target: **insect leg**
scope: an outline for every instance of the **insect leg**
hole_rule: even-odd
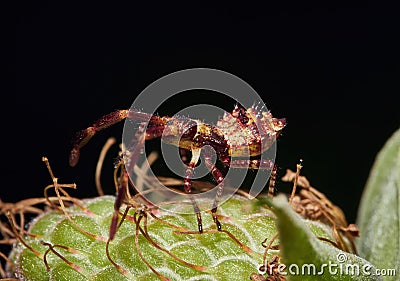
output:
[[[272,160],[268,159],[261,159],[247,160],[249,159],[243,160],[238,159],[234,159],[230,161],[229,167],[232,168],[242,168],[270,170],[273,170],[274,166],[274,162]]]
[[[146,123],[141,123],[132,141],[129,145],[129,148],[125,151],[124,160],[124,167],[123,173],[117,192],[117,197],[114,204],[114,212],[111,223],[110,228],[110,240],[113,240],[117,230],[119,214],[119,210],[126,196],[128,187],[129,174],[134,168],[142,151],[144,144],[145,140],[156,138],[161,136],[164,128],[163,125],[146,128]]]
[[[200,209],[197,203],[191,194],[192,193],[191,189],[193,172],[194,172],[194,168],[198,162],[200,157],[201,148],[193,148],[192,151],[192,156],[188,166],[186,170],[184,181],[184,189],[187,194],[189,194],[189,197],[194,209],[197,219],[199,232],[201,233],[203,232],[202,221],[200,210]]]
[[[149,125],[164,125],[164,120],[157,116],[152,116],[151,114],[142,112],[137,110],[129,110],[125,109],[123,110],[117,110],[104,116],[100,118],[87,128],[77,133],[73,142],[73,147],[70,153],[69,162],[70,166],[74,166],[78,163],[80,155],[80,149],[87,144],[87,143],[97,132],[107,128],[127,118],[134,122],[147,122],[148,120]]]
[[[180,157],[182,161],[185,165],[189,165],[188,156],[188,150],[187,150],[183,148],[179,148],[179,151]]]
[[[212,213],[213,220],[216,225],[218,230],[220,231],[221,229],[221,225],[217,217],[217,210],[219,201],[222,195],[222,193],[224,185],[224,177],[221,171],[214,165],[212,163],[210,154],[206,152],[204,156],[205,162],[205,164],[218,184],[217,191],[213,204],[211,211]]]
[[[99,119],[89,127],[77,133],[75,138],[73,142],[73,147],[70,153],[69,162],[70,166],[74,166],[78,163],[80,154],[80,150],[97,132],[102,130],[125,119],[128,115],[128,110],[118,110],[104,116]]]
[[[269,180],[268,196],[271,198],[273,198],[275,194],[275,189],[276,189],[275,185],[277,177],[277,167],[275,164],[271,172]]]

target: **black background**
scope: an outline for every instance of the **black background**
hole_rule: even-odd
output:
[[[11,94],[9,101],[3,100],[2,119],[3,142],[2,149],[3,174],[0,198],[4,201],[12,202],[26,198],[42,196],[43,187],[51,182],[41,157],[47,156],[60,183],[78,183],[77,196],[95,196],[94,170],[100,149],[109,136],[121,137],[122,124],[98,134],[82,153],[82,160],[75,169],[68,166],[68,155],[73,137],[77,131],[86,127],[99,117],[116,109],[129,108],[136,96],[149,84],[167,74],[188,68],[203,67],[219,69],[236,75],[251,85],[262,97],[274,116],[287,118],[288,124],[278,142],[276,162],[282,176],[286,168],[294,168],[300,158],[304,159],[303,175],[345,211],[350,222],[355,221],[360,196],[375,156],[386,140],[399,126],[399,65],[396,42],[395,12],[391,9],[364,4],[345,5],[330,7],[319,4],[282,6],[270,5],[215,4],[203,2],[194,5],[151,2],[145,5],[108,2],[48,2],[27,3],[18,7],[15,19],[15,59],[9,68],[15,77],[15,94]],[[112,151],[103,173],[112,174],[112,159]],[[104,184],[111,184],[106,178]]]

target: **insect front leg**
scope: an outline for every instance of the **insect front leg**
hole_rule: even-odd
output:
[[[134,137],[128,147],[124,153],[123,160],[123,172],[117,191],[117,197],[114,204],[114,212],[110,226],[110,240],[113,240],[118,228],[119,211],[126,197],[129,185],[129,175],[133,170],[143,149],[144,144],[146,140],[157,138],[162,136],[164,125],[155,125],[152,122],[148,125],[154,125],[146,129],[146,123],[141,123]]]
[[[132,121],[140,123],[149,121],[148,122],[150,125],[154,125],[156,127],[164,127],[164,121],[161,117],[156,116],[136,110],[129,110],[126,109],[122,110],[117,110],[104,116],[100,118],[87,128],[77,133],[73,142],[73,147],[70,153],[69,162],[70,166],[76,166],[79,160],[81,148],[86,145],[91,138],[98,132],[126,119],[127,118]]]
[[[198,205],[194,198],[191,194],[192,193],[191,189],[193,173],[194,173],[194,169],[199,160],[201,151],[201,148],[192,148],[192,156],[187,169],[186,170],[184,181],[184,189],[187,194],[189,194],[189,198],[193,206],[197,219],[199,232],[202,233],[203,231],[202,220],[199,206]]]
[[[74,166],[78,163],[80,155],[80,150],[97,132],[102,130],[123,120],[128,116],[129,110],[118,110],[104,116],[99,119],[89,127],[77,133],[77,134],[73,142],[73,147],[70,153],[69,162],[70,166]]]
[[[188,150],[183,148],[179,148],[179,154],[182,161],[184,165],[188,166],[189,164]]]
[[[144,144],[145,136],[144,134],[145,130],[145,125],[141,124],[130,146],[133,151],[131,153],[128,148],[123,157],[126,158],[118,164],[122,166],[123,171],[117,191],[116,199],[114,203],[114,212],[110,226],[110,230],[109,237],[110,241],[113,240],[118,228],[119,211],[126,197],[127,191],[128,191],[129,173],[135,166]]]
[[[110,225],[109,236],[109,241],[113,240],[118,229],[119,211],[123,203],[126,198],[129,184],[129,175],[123,165],[122,167],[123,171],[117,191],[116,198],[114,204],[114,211]]]

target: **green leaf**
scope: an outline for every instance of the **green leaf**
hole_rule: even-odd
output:
[[[383,270],[392,269],[397,269],[397,276],[386,276],[384,280],[400,280],[399,274],[400,264],[400,163],[400,128],[391,136],[377,156],[371,171],[364,191],[361,200],[357,219],[357,223],[361,232],[361,237],[357,242],[360,255],[375,264],[378,268]]]
[[[277,228],[279,232],[281,255],[286,268],[289,280],[383,280],[378,276],[374,276],[376,269],[371,263],[355,255],[342,251],[328,243],[320,240],[309,230],[304,222],[297,213],[294,212],[288,203],[285,196],[279,195],[272,201],[273,210],[277,217]]]

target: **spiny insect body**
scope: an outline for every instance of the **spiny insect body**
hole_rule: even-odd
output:
[[[77,133],[71,150],[69,162],[72,167],[78,163],[81,148],[98,132],[127,118],[131,121],[139,124],[135,137],[129,145],[127,154],[124,158],[125,171],[131,171],[135,165],[142,150],[145,141],[162,137],[162,141],[180,148],[182,160],[187,164],[184,180],[184,190],[189,196],[197,218],[199,233],[203,232],[202,220],[199,206],[191,195],[192,176],[201,154],[208,169],[218,184],[218,188],[211,211],[213,219],[218,230],[222,229],[217,217],[218,202],[221,196],[224,182],[225,171],[222,171],[213,164],[211,147],[215,152],[217,157],[224,167],[273,170],[274,164],[272,159],[257,159],[272,146],[286,124],[286,119],[274,118],[269,111],[264,111],[264,107],[253,106],[247,109],[237,104],[231,113],[225,113],[215,126],[183,116],[163,117],[154,115],[137,110],[118,110],[104,116],[99,119],[89,127]],[[128,187],[127,180],[122,180],[118,190],[115,205],[115,212],[110,229],[110,240],[114,237],[118,222],[118,214]],[[186,152],[191,152],[190,161],[184,161]],[[125,172],[127,179],[129,172]]]

